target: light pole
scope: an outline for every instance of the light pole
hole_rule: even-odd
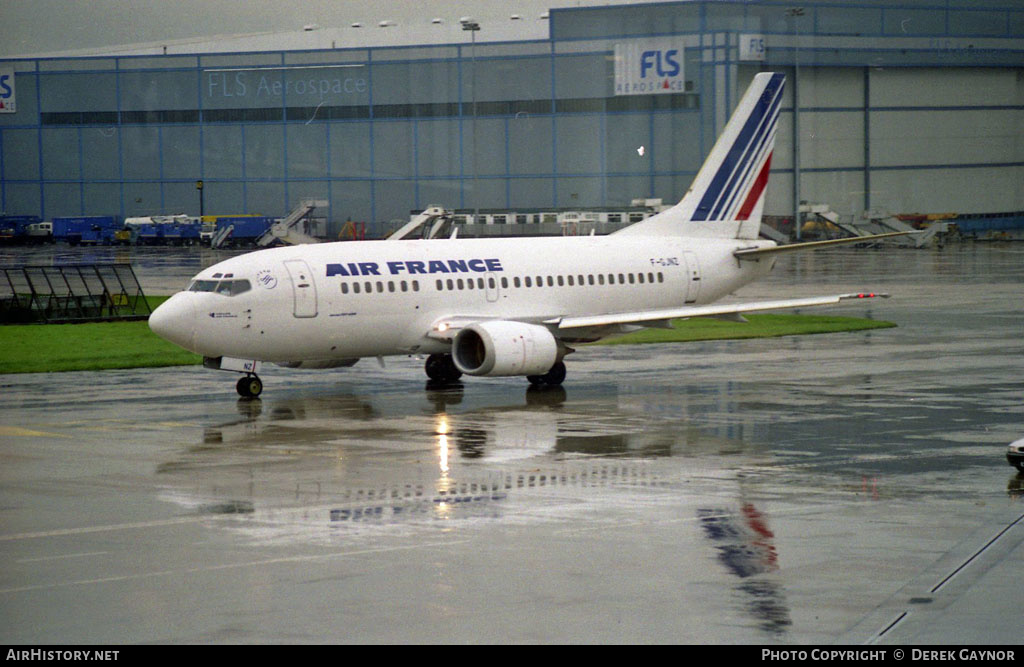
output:
[[[476,162],[475,129],[477,112],[476,103],[475,51],[475,33],[480,30],[480,24],[470,16],[459,18],[462,29],[471,33],[471,92],[472,106],[471,139],[470,143],[472,191],[474,198],[474,204],[477,204],[475,187],[476,183]],[[473,219],[474,223],[478,222],[478,206],[474,205],[474,214]]]
[[[785,14],[790,20],[792,25],[791,36],[794,45],[793,50],[794,55],[793,100],[793,181],[794,213],[795,239],[798,241],[802,240],[802,234],[800,212],[801,186],[800,149],[800,132],[799,117],[800,113],[799,50],[797,23],[797,18],[804,15],[804,7],[794,7],[787,10]]]

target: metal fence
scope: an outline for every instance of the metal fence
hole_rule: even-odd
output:
[[[3,278],[0,282],[0,324],[37,322],[46,323],[63,323],[141,319],[147,318],[151,311],[138,280],[130,264],[83,264],[59,266],[28,266],[12,268],[0,268]]]

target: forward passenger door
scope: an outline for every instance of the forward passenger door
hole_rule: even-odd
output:
[[[293,315],[298,318],[307,318],[316,317],[318,312],[316,287],[313,275],[306,261],[299,259],[285,261],[284,264],[291,280],[294,303]]]

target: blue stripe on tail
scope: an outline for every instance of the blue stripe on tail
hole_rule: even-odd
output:
[[[744,180],[738,176],[748,173],[752,167],[750,163],[770,136],[775,126],[775,122],[765,122],[775,116],[781,103],[781,89],[785,76],[776,72],[766,86],[755,106],[697,206],[692,218],[699,221],[716,219],[724,213],[728,205],[737,199],[739,184]]]

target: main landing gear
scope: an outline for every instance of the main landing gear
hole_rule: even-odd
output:
[[[239,395],[244,398],[255,398],[259,396],[263,389],[263,382],[255,375],[251,374],[242,377],[236,384],[236,390]]]
[[[451,355],[447,354],[439,354],[435,353],[428,356],[425,365],[425,370],[428,377],[431,381],[440,384],[451,384],[461,379],[462,373],[455,365]]]
[[[431,382],[440,385],[445,385],[457,382],[463,374],[454,364],[451,355],[445,354],[430,354],[427,359],[425,365],[425,371]],[[530,375],[526,377],[532,386],[557,386],[562,384],[566,376],[566,367],[563,361],[558,361],[546,373],[539,375]]]
[[[539,375],[530,375],[526,377],[532,386],[557,386],[562,384],[566,376],[566,367],[563,361],[557,361],[545,374]]]

